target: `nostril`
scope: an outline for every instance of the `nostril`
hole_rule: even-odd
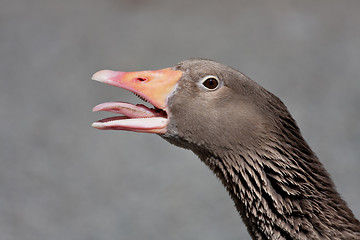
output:
[[[146,82],[148,79],[144,77],[138,77],[134,79],[137,81],[140,82]]]

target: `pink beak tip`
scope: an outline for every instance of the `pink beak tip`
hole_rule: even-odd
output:
[[[108,70],[101,70],[92,75],[94,76],[90,79],[97,81],[106,83],[109,79],[116,77],[120,77],[125,73],[123,72],[114,71]]]

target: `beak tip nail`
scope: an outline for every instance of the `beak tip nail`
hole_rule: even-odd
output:
[[[109,70],[101,70],[92,75],[91,79],[97,81],[102,82],[106,82],[107,80],[115,75],[116,75],[113,71]]]

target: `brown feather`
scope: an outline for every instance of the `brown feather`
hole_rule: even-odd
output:
[[[170,121],[166,134],[161,136],[175,145],[192,150],[210,168],[226,187],[253,239],[360,239],[360,224],[336,190],[329,175],[303,138],[296,123],[281,100],[238,71],[213,61],[202,59],[190,59],[180,63],[173,68],[184,72],[175,92],[169,99]],[[199,87],[198,82],[207,75],[217,76],[225,84],[216,91],[205,91]]]

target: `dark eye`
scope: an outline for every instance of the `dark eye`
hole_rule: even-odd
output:
[[[202,81],[202,85],[206,88],[210,90],[215,90],[219,85],[219,81],[217,77],[213,76],[206,76]]]

